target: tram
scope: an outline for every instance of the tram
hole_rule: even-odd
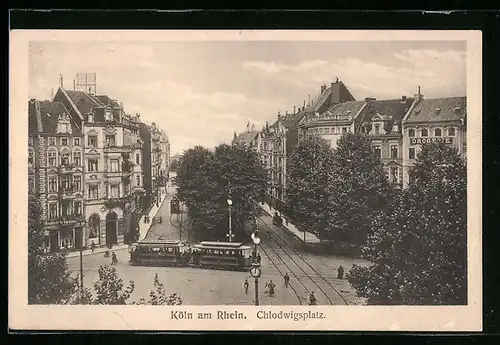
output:
[[[221,269],[247,271],[251,268],[251,260],[252,248],[241,243],[229,242],[216,242],[204,241],[197,244],[191,245],[179,241],[163,240],[142,240],[131,245],[129,249],[130,257],[129,264],[136,266],[187,266],[214,269]]]
[[[130,257],[129,263],[132,265],[153,266],[174,266],[187,265],[186,255],[189,251],[189,245],[186,244],[179,241],[165,240],[142,240],[131,245],[129,249]]]
[[[193,254],[193,265],[199,267],[205,268],[237,270],[246,271],[250,269],[251,265],[251,258],[252,248],[241,243],[227,242],[216,242],[204,241],[200,243],[192,246]]]

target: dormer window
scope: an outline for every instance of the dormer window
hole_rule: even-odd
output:
[[[377,135],[381,134],[380,133],[380,124],[379,126],[378,124],[374,126],[375,132],[374,134]]]
[[[109,122],[112,121],[112,113],[110,111],[106,111],[105,114],[105,121]]]
[[[69,133],[69,124],[65,123],[61,123],[60,126],[60,133]]]
[[[93,123],[94,121],[94,117],[93,113],[89,113],[88,116],[88,121],[89,123]]]

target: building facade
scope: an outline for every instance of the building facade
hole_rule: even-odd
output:
[[[84,168],[82,120],[78,117],[73,117],[65,106],[59,102],[30,100],[28,106],[29,129],[28,134],[28,176],[29,194],[40,200],[42,211],[41,219],[45,222],[45,248],[49,251],[57,251],[61,249],[79,249],[84,239],[85,215],[85,205],[83,187]]]
[[[104,95],[99,96],[83,91],[74,91],[66,90],[60,87],[53,100],[62,103],[74,117],[80,117],[83,123],[84,171],[84,188],[86,227],[84,243],[110,247],[114,245],[132,241],[137,234],[137,219],[140,215],[144,193],[143,183],[142,152],[142,142],[139,135],[140,114],[133,116],[125,113],[121,104]]]
[[[428,99],[419,94],[414,105],[402,121],[403,131],[403,139],[402,144],[404,173],[403,174],[403,184],[405,188],[410,181],[408,171],[413,165],[421,149],[421,145],[435,141],[442,141],[457,148],[459,154],[466,158],[466,126],[467,106],[466,97],[459,97]]]

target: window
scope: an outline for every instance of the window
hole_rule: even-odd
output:
[[[111,159],[110,162],[110,171],[113,172],[118,172],[119,170],[119,159]]]
[[[98,170],[97,159],[88,159],[88,171],[91,172],[97,172]]]
[[[82,181],[81,176],[73,176],[73,185],[75,190],[81,190],[82,185],[81,182]]]
[[[60,233],[61,235],[61,242],[60,246],[65,248],[69,248],[73,247],[73,229],[71,228],[63,228]]]
[[[79,150],[77,150],[73,152],[73,161],[74,165],[79,166],[81,166],[81,151]]]
[[[422,137],[428,137],[428,130],[426,129],[422,129],[421,134]]]
[[[109,148],[110,147],[116,146],[115,139],[115,135],[106,135],[105,141],[106,139],[106,144]]]
[[[375,130],[375,134],[374,132],[375,135],[379,135],[380,129],[380,125],[376,125],[374,126]]]
[[[415,148],[409,148],[409,159],[415,159]]]
[[[52,203],[48,205],[49,217],[49,219],[53,219],[57,218],[57,205],[56,203]]]
[[[64,189],[69,189],[71,185],[70,183],[70,179],[69,175],[61,175],[61,188]]]
[[[136,164],[140,164],[140,156],[138,152],[136,155]]]
[[[67,137],[63,137],[62,139],[61,137],[61,145],[66,146],[68,146],[68,139]]]
[[[455,135],[455,128],[449,128],[448,130],[448,134],[450,137],[454,137]]]
[[[88,146],[93,147],[97,147],[97,136],[93,135],[94,136],[89,136],[88,139]]]
[[[56,145],[56,141],[55,137],[50,137],[49,140],[49,145],[55,146]]]
[[[57,177],[53,176],[49,176],[48,179],[48,191],[51,192],[57,192]]]
[[[399,182],[398,173],[398,168],[396,167],[391,167],[390,172],[391,170],[391,174],[390,179],[393,183],[397,183]]]
[[[436,128],[434,132],[434,136],[437,137],[441,137],[441,135],[442,133],[440,128]]]
[[[107,111],[105,113],[105,121],[112,121],[112,116],[111,112]]]
[[[65,152],[61,153],[61,165],[68,165],[70,160],[70,158],[69,151],[63,151]]]
[[[391,158],[398,158],[398,149],[397,145],[391,145]]]
[[[29,186],[28,185],[29,189],[29,194],[34,194],[36,186],[35,185],[35,179],[31,174],[28,178]]]
[[[119,188],[119,184],[111,184],[110,187],[110,194],[111,198],[118,198],[120,197]]]
[[[408,132],[408,136],[411,137],[415,137],[415,130],[413,129],[409,129]]]
[[[63,124],[60,124],[60,133],[69,133],[69,124],[65,123],[61,123]]]
[[[138,175],[136,176],[137,186],[140,186],[141,185],[140,181],[141,183],[140,175]]]
[[[33,165],[34,163],[34,153],[32,149],[29,149],[28,154],[28,163],[29,165]]]
[[[99,189],[97,185],[92,185],[94,186],[89,186],[88,189],[89,199],[99,199]]]
[[[342,129],[342,133],[347,133],[347,127],[343,127]]]
[[[376,156],[380,158],[381,158],[381,147],[377,145],[378,146],[374,146],[374,151]]]
[[[80,138],[74,138],[73,141],[73,145],[80,146]]]
[[[52,167],[56,166],[57,152],[55,151],[49,151],[48,154],[48,166]]]
[[[28,137],[28,144],[29,146],[33,146],[33,141],[34,143],[33,138],[34,137]]]

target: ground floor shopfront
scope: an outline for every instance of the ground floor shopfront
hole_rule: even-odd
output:
[[[55,252],[63,250],[74,250],[79,249],[84,239],[84,223],[78,223],[75,225],[65,225],[53,227],[48,227],[45,229],[44,246],[46,252]]]

